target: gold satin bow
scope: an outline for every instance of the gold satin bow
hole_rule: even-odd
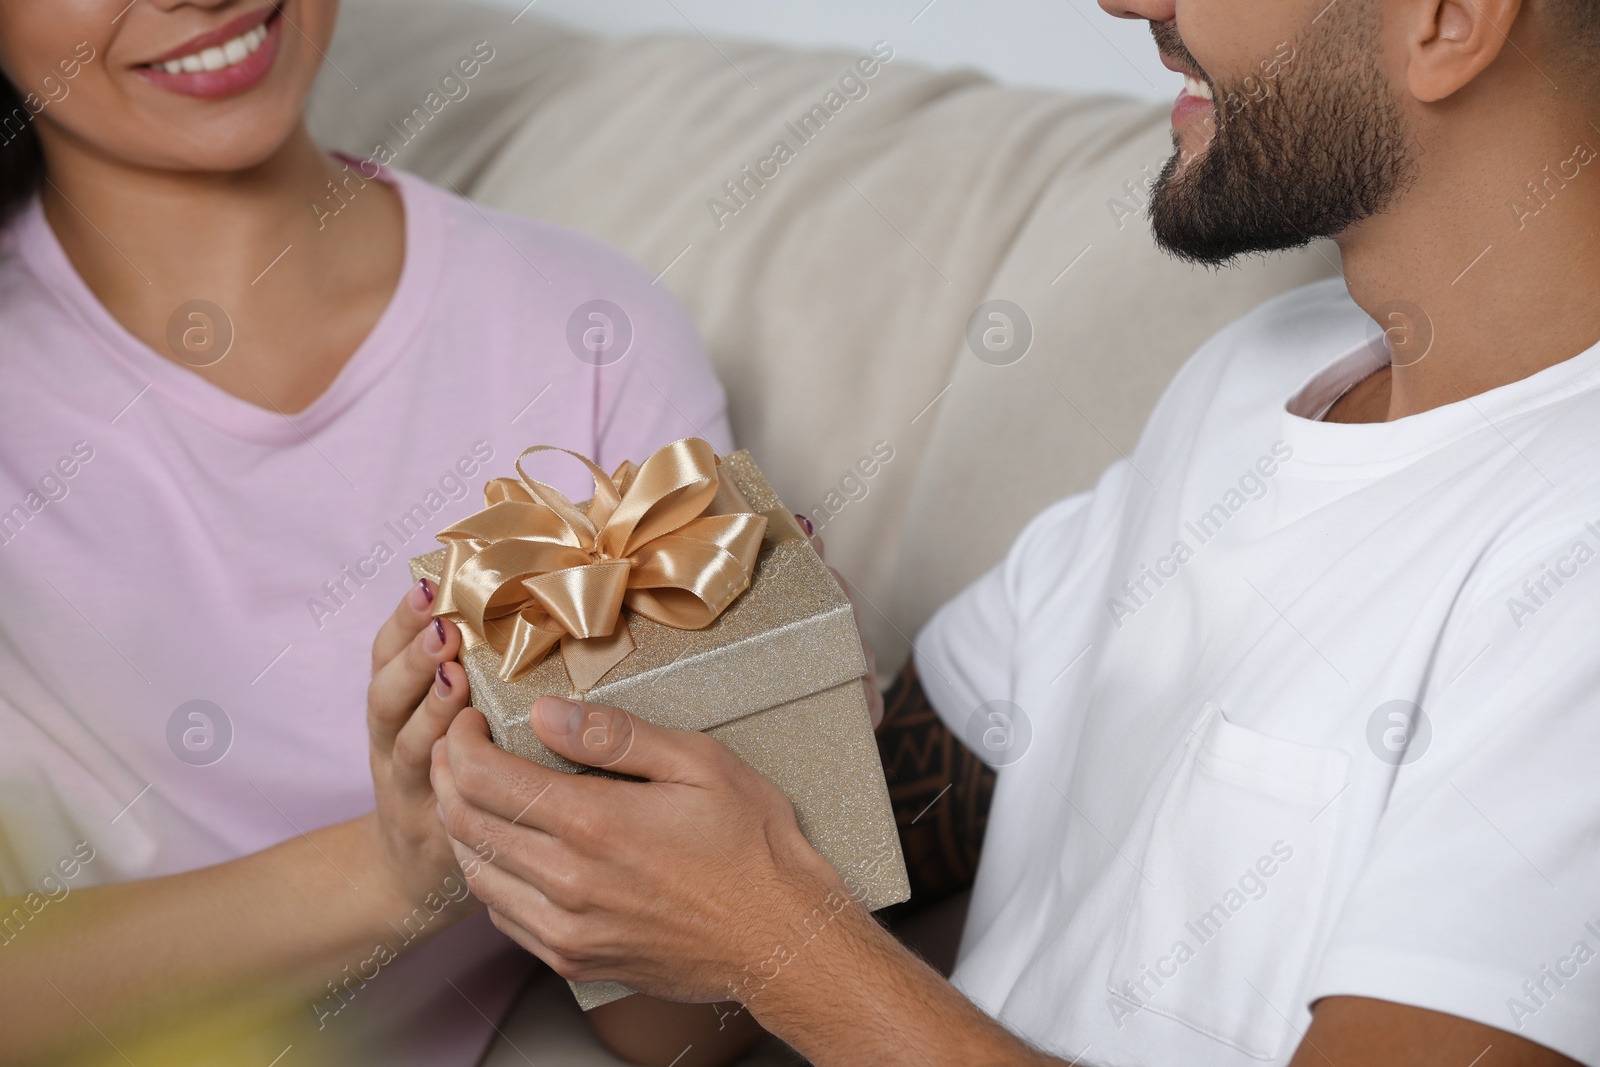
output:
[[[685,439],[659,449],[640,466],[625,461],[612,477],[579,453],[544,445],[527,449],[517,458],[517,478],[497,478],[485,485],[486,508],[437,535],[448,548],[433,612],[461,623],[466,648],[485,640],[502,656],[499,677],[512,682],[537,665],[558,642],[573,688],[584,693],[635,649],[634,641],[621,611],[624,606],[646,618],[683,630],[709,626],[749,585],[767,526],[730,481],[719,477],[716,453],[704,439]],[[560,451],[581,461],[594,476],[595,496],[581,508],[552,487],[529,477],[520,465],[525,456],[542,451]]]

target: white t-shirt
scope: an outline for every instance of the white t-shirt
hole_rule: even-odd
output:
[[[1287,1063],[1322,996],[1355,995],[1415,1005],[1517,1033],[1587,1063],[1600,1063],[1600,464],[1600,347],[1505,387],[1386,425],[1316,422],[1341,391],[1375,369],[1376,328],[1334,279],[1280,297],[1220,333],[1177,375],[1131,457],[1109,469],[1092,491],[1053,505],[1030,524],[1001,564],[941,610],[918,640],[918,669],[943,720],[1002,765],[955,984],[1015,1031],[1053,1052],[1107,1066]]]

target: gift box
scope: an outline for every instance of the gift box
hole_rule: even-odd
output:
[[[663,448],[637,468],[629,462],[611,476],[578,455],[595,477],[595,498],[579,506],[524,473],[520,456],[517,476],[488,483],[485,510],[439,534],[446,548],[411,561],[413,576],[438,583],[435,611],[460,625],[473,705],[485,714],[498,747],[565,773],[604,773],[566,760],[543,746],[528,724],[531,706],[540,695],[555,695],[619,707],[661,726],[707,732],[780,787],[794,804],[801,831],[865,906],[874,910],[909,899],[909,885],[861,681],[867,670],[850,602],[748,453],[717,457],[706,442],[690,439]],[[632,992],[611,983],[572,983],[585,1011]]]

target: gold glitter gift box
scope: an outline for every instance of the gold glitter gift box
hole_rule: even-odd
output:
[[[861,681],[866,667],[851,604],[748,453],[738,452],[718,460],[717,473],[737,487],[752,512],[765,516],[767,526],[748,589],[703,629],[680,629],[622,610],[635,647],[581,697],[589,702],[619,707],[664,727],[707,732],[780,787],[793,803],[803,835],[840,874],[857,899],[872,911],[909,899],[910,889]],[[562,656],[553,651],[514,681],[502,680],[502,655],[485,640],[469,641],[461,656],[475,705],[487,718],[497,747],[568,773],[596,773],[551,752],[537,738],[528,722],[532,703],[542,695],[577,696]],[[572,983],[584,1011],[627,995],[632,991],[612,983]],[[410,561],[414,577],[439,581],[446,564],[445,549]]]

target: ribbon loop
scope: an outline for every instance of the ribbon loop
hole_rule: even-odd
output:
[[[500,678],[513,682],[539,663],[559,643],[574,688],[585,692],[635,648],[622,609],[682,630],[707,627],[748,588],[768,524],[720,474],[714,449],[704,440],[687,439],[662,447],[639,466],[626,461],[609,477],[586,456],[550,446],[530,447],[517,458],[517,478],[497,478],[485,485],[485,508],[437,535],[448,548],[433,615],[450,615],[463,625],[467,647],[486,641],[501,655]],[[521,463],[529,454],[558,451],[582,462],[596,483],[592,500],[578,506],[553,487],[528,476]]]

